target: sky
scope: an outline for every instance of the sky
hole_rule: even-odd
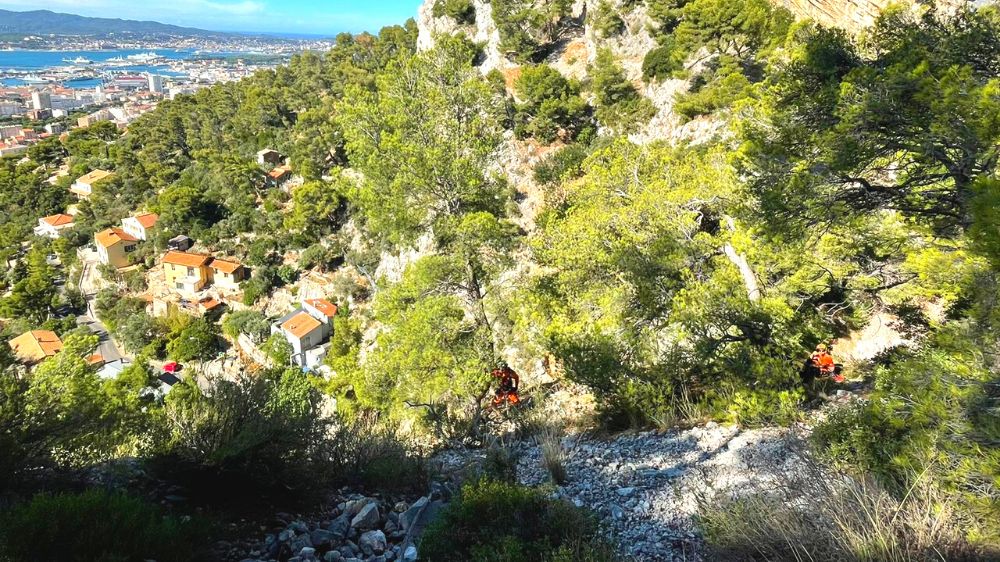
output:
[[[86,16],[156,21],[183,26],[220,31],[242,31],[333,35],[340,32],[376,31],[385,25],[400,24],[415,15],[422,0],[156,0],[143,2],[134,0],[0,0],[0,9],[20,11],[43,9]]]

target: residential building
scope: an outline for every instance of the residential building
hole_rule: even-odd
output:
[[[74,216],[67,214],[56,214],[38,219],[38,225],[33,229],[36,235],[48,237],[54,239],[59,237],[62,231],[74,227]]]
[[[211,282],[211,272],[208,264],[213,260],[211,256],[207,255],[173,251],[168,251],[161,260],[164,266],[165,279],[168,286],[183,294],[194,294],[201,290]]]
[[[71,192],[82,198],[89,197],[93,192],[94,186],[101,181],[105,181],[114,176],[114,172],[98,169],[92,171],[77,179],[70,187]]]
[[[281,154],[275,150],[267,148],[257,151],[257,163],[262,166],[279,164],[281,161]]]
[[[164,83],[163,76],[159,75],[152,74],[148,74],[148,89],[150,93],[160,94],[164,93]]]
[[[27,117],[32,120],[41,121],[52,117],[52,109],[31,109],[26,112]]]
[[[333,332],[333,318],[336,314],[337,306],[324,299],[310,299],[303,302],[301,307],[280,318],[272,327],[272,333],[283,335],[292,348],[291,362],[303,368],[310,369],[322,363],[329,346],[329,339]]]
[[[110,113],[107,109],[101,109],[78,119],[78,126],[82,128],[89,127],[99,122],[112,120],[112,117]]]
[[[0,157],[16,156],[24,154],[28,151],[28,146],[21,144],[14,144],[8,145],[0,144]]]
[[[158,219],[158,214],[145,212],[122,219],[122,229],[129,234],[138,239],[144,241],[148,239],[149,232],[153,229]]]
[[[34,110],[48,110],[52,109],[52,101],[50,93],[36,90],[31,93],[31,103]]]
[[[122,268],[129,265],[128,255],[136,250],[139,240],[119,228],[113,227],[100,232],[95,235],[95,242],[100,263],[118,268]]]
[[[33,330],[20,335],[8,342],[18,360],[30,365],[35,364],[58,353],[62,348],[62,343],[60,339],[54,332],[46,330]]]
[[[213,259],[209,265],[211,273],[211,282],[216,288],[234,291],[238,291],[240,282],[244,281],[247,277],[247,270],[243,265],[236,261],[220,259]]]
[[[290,166],[284,165],[276,167],[267,173],[267,179],[266,181],[269,186],[279,186],[290,178],[292,174]]]
[[[325,299],[307,299],[302,302],[302,308],[312,316],[332,326],[333,318],[337,315],[338,306]]]
[[[64,131],[66,127],[61,123],[52,123],[44,125],[44,129],[48,134],[58,134]]]

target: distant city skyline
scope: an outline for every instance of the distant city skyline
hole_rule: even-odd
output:
[[[0,9],[20,11],[47,10],[84,16],[156,21],[162,23],[218,31],[321,35],[334,35],[340,32],[378,31],[381,27],[404,22],[407,18],[414,17],[421,0],[378,0],[367,2],[352,0],[177,0],[143,3],[129,0],[0,0]]]

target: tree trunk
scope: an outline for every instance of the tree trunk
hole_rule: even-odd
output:
[[[726,242],[723,249],[726,256],[738,269],[743,279],[749,301],[755,302],[760,299],[761,293],[757,279],[745,255],[737,252],[731,243]],[[730,231],[735,231],[735,225],[732,217],[725,217],[725,221]]]

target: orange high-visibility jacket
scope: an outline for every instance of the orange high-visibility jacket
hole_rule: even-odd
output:
[[[832,373],[835,368],[834,360],[830,354],[825,352],[817,352],[812,355],[812,360],[814,365],[819,368],[820,371],[825,374]]]

